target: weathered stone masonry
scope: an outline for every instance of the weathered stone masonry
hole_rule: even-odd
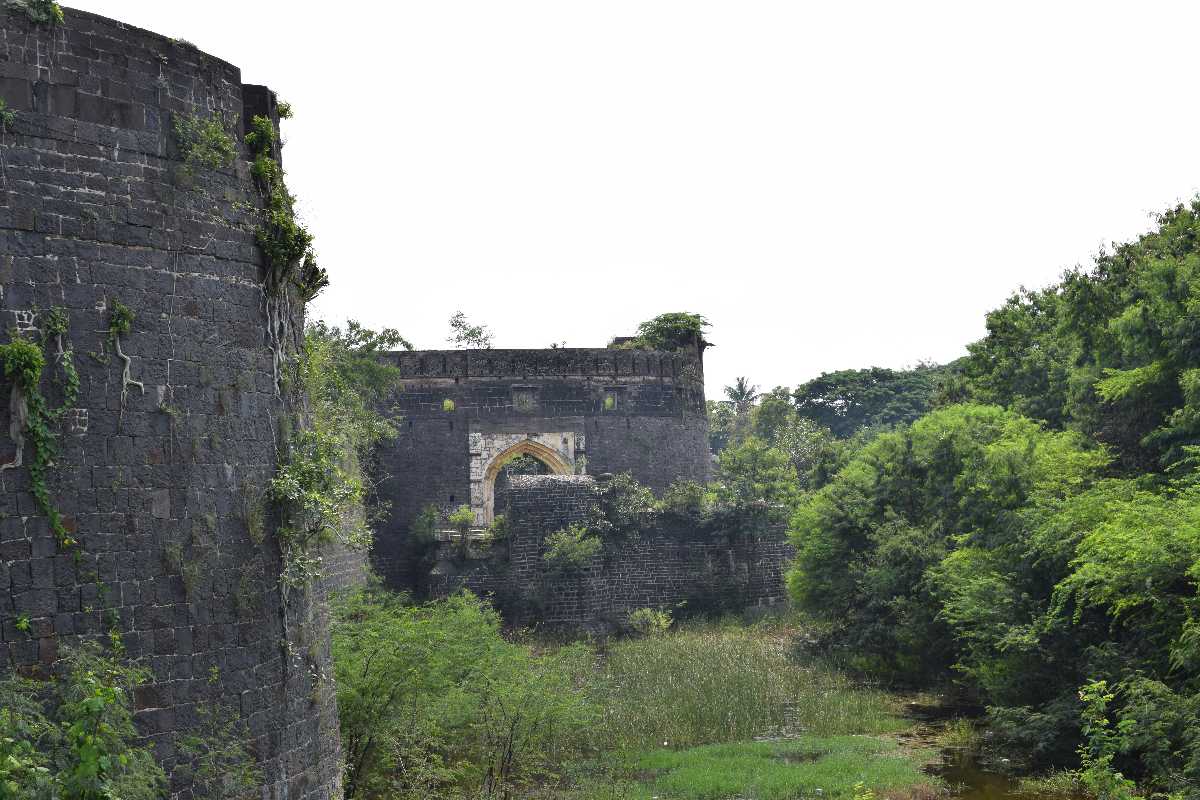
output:
[[[372,557],[376,568],[394,587],[419,587],[423,578],[406,545],[412,519],[429,503],[447,511],[466,504],[475,511],[477,525],[486,525],[493,515],[492,489],[498,468],[517,454],[529,454],[547,464],[557,474],[631,473],[637,480],[659,492],[678,479],[707,480],[710,463],[700,350],[695,347],[672,353],[609,349],[491,350],[397,352],[386,357],[401,370],[402,388],[383,405],[386,412],[399,418],[400,436],[380,449],[378,468],[380,499],[390,504],[389,518],[377,528]]]
[[[656,524],[628,541],[611,542],[579,572],[560,576],[548,572],[543,561],[546,535],[571,525],[587,525],[591,513],[595,481],[589,476],[514,476],[497,501],[507,516],[510,538],[464,560],[458,543],[441,545],[436,587],[440,595],[463,587],[483,596],[493,596],[511,624],[539,624],[604,632],[621,629],[631,611],[641,608],[667,609],[678,614],[741,611],[785,603],[784,570],[795,553],[782,529],[746,536],[697,538],[686,521],[660,517]]]
[[[340,797],[336,711],[328,679],[328,639],[318,604],[295,604],[284,617],[278,590],[279,554],[269,531],[262,537],[262,495],[276,464],[277,423],[285,410],[275,393],[260,264],[249,208],[259,203],[244,162],[183,181],[171,132],[174,115],[219,113],[231,119],[273,113],[273,95],[263,87],[243,86],[238,69],[182,43],[70,8],[64,26],[33,26],[22,12],[0,10],[0,94],[17,116],[11,130],[0,135],[0,330],[37,328],[40,314],[53,306],[66,307],[82,385],[77,407],[64,418],[61,455],[50,473],[50,492],[80,544],[82,560],[60,551],[30,495],[27,469],[0,473],[0,668],[30,669],[54,663],[62,644],[116,630],[131,656],[152,669],[154,681],[136,694],[137,721],[170,771],[176,762],[176,738],[195,722],[197,702],[229,702],[245,722],[267,779],[263,797],[296,799]],[[122,400],[121,367],[105,340],[108,312],[118,300],[137,313],[132,331],[122,340],[137,387]],[[11,461],[15,448],[3,436],[0,461]],[[176,774],[172,797],[191,796]],[[33,623],[28,633],[15,625],[24,616]]]

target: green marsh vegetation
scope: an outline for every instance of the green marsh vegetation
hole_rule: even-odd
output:
[[[906,725],[891,695],[857,685],[829,668],[796,660],[791,626],[696,622],[614,642],[561,644],[502,636],[499,617],[486,603],[467,595],[421,606],[376,587],[341,600],[333,634],[346,769],[348,798],[559,798],[566,800],[646,797],[699,799],[753,796],[768,800],[814,795],[849,799],[865,791],[910,793],[936,789],[920,767],[929,754],[904,751],[892,734]]]

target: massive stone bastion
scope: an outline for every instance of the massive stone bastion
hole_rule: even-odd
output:
[[[280,554],[263,513],[263,491],[277,464],[278,423],[289,412],[277,389],[269,306],[252,216],[262,202],[249,173],[242,127],[257,114],[277,119],[274,95],[264,87],[243,85],[238,68],[183,43],[71,8],[60,25],[35,24],[23,11],[0,5],[0,94],[13,116],[0,135],[0,339],[42,342],[49,359],[40,389],[52,414],[58,452],[50,465],[39,462],[36,443],[23,429],[28,400],[13,392],[0,441],[0,669],[34,673],[51,670],[66,644],[118,636],[129,657],[150,668],[154,679],[136,695],[136,722],[173,776],[172,797],[192,796],[176,766],[178,738],[194,726],[199,703],[225,704],[239,717],[265,778],[263,797],[299,799],[340,796],[336,712],[329,676],[327,632],[316,590],[284,600],[279,589]],[[178,119],[221,119],[241,151],[229,167],[186,170],[174,130]],[[79,386],[67,376],[64,352],[72,350]],[[295,305],[289,328],[298,331],[301,304]],[[5,379],[0,394],[9,398],[13,381]]]

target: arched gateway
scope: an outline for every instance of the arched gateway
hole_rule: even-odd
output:
[[[495,482],[501,470],[506,464],[523,455],[533,457],[545,465],[553,474],[566,475],[575,474],[576,468],[572,443],[573,433],[556,433],[536,435],[528,434],[526,438],[512,444],[491,458],[484,469],[478,492],[472,487],[472,503],[478,525],[489,525],[494,519]],[[562,451],[554,450],[541,440],[547,438],[560,440],[563,445]],[[480,504],[475,506],[477,495]]]

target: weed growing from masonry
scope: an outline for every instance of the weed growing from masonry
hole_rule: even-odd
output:
[[[582,570],[594,556],[600,552],[603,547],[603,542],[582,526],[572,525],[567,528],[553,532],[546,537],[547,549],[543,556],[543,561],[551,572],[559,574],[570,574]]]
[[[185,759],[184,774],[191,778],[196,796],[218,800],[244,800],[257,797],[263,774],[244,743],[250,738],[246,726],[231,709],[221,705],[202,703],[195,710],[200,723],[180,740],[179,749]],[[214,685],[219,679],[219,672],[210,676],[209,683]]]
[[[21,10],[36,24],[53,26],[64,22],[64,14],[60,5],[52,0],[7,0],[7,8]]]
[[[123,364],[121,396],[121,411],[124,412],[126,406],[129,386],[136,386],[144,395],[145,391],[144,383],[132,379],[131,375],[132,359],[122,350],[121,337],[131,332],[135,314],[132,310],[118,299],[113,298],[109,313],[108,340],[116,354]]]
[[[185,174],[190,176],[199,168],[214,170],[224,169],[232,164],[238,153],[236,141],[232,135],[228,133],[226,120],[218,113],[207,117],[191,115],[179,115],[174,118],[174,130],[177,143],[184,161],[182,169]]]
[[[0,134],[8,132],[15,123],[16,117],[15,113],[7,107],[7,102],[2,98],[0,98]]]
[[[616,349],[635,350],[640,349],[662,351],[673,351],[696,343],[703,349],[708,343],[703,340],[704,331],[709,327],[709,322],[703,315],[686,312],[672,312],[662,314],[639,325],[638,336],[616,345],[610,345]]]

